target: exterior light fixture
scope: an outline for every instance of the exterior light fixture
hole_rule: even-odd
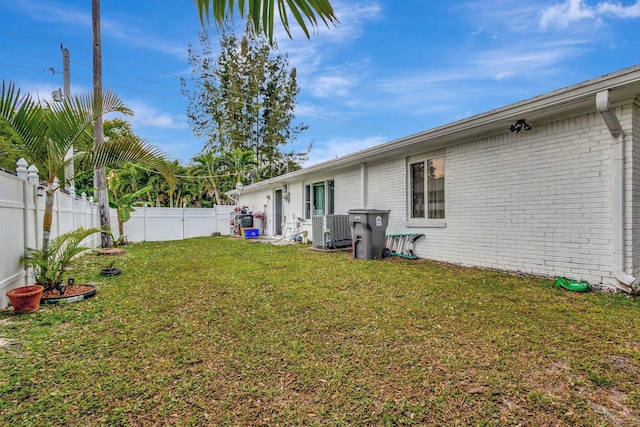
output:
[[[61,89],[57,89],[51,93],[52,99],[57,102],[62,102],[63,100],[63,95]]]
[[[522,130],[528,131],[532,129],[532,128],[528,123],[527,124],[525,119],[518,119],[516,123],[510,126],[509,129],[511,132],[516,134],[520,132]]]

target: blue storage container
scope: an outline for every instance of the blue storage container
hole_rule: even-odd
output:
[[[257,228],[242,228],[242,234],[245,239],[254,238],[260,237],[259,236],[260,230]]]

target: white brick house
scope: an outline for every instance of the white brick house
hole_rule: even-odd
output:
[[[435,260],[549,276],[563,276],[592,283],[610,283],[626,289],[640,274],[640,91],[640,65],[624,70],[352,154],[269,180],[246,186],[239,195],[239,204],[266,213],[265,228],[268,235],[280,235],[282,221],[302,216],[304,227],[311,233],[311,213],[344,214],[351,209],[369,208],[391,210],[387,233],[415,232],[426,234],[415,245],[417,256]],[[508,129],[523,118],[531,129],[513,133]]]

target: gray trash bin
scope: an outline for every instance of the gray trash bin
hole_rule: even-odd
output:
[[[356,259],[381,259],[390,256],[390,250],[385,247],[386,243],[386,230],[389,218],[390,210],[360,209],[348,211],[349,217],[349,223],[351,227],[352,237],[353,257]]]

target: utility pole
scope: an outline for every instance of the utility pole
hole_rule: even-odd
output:
[[[71,95],[70,76],[70,60],[69,49],[60,47],[62,51],[63,57],[63,75],[64,91],[64,95],[65,99],[70,100]]]
[[[100,0],[92,0],[92,23],[93,45],[93,111],[95,119],[94,124],[94,146],[101,146],[104,142],[104,135],[102,109],[102,68],[101,45],[100,20]],[[101,235],[101,248],[107,248],[110,244],[110,228],[106,174],[106,168],[102,167],[94,171],[94,181],[97,187]]]
[[[61,49],[63,56],[63,79],[64,87],[63,98],[64,102],[71,102],[70,69],[70,61],[69,50],[61,45]],[[65,166],[65,177],[66,189],[69,190],[74,188],[74,176],[75,172],[74,168],[74,164],[72,159],[74,152],[73,146],[71,146],[69,150],[65,155]]]

